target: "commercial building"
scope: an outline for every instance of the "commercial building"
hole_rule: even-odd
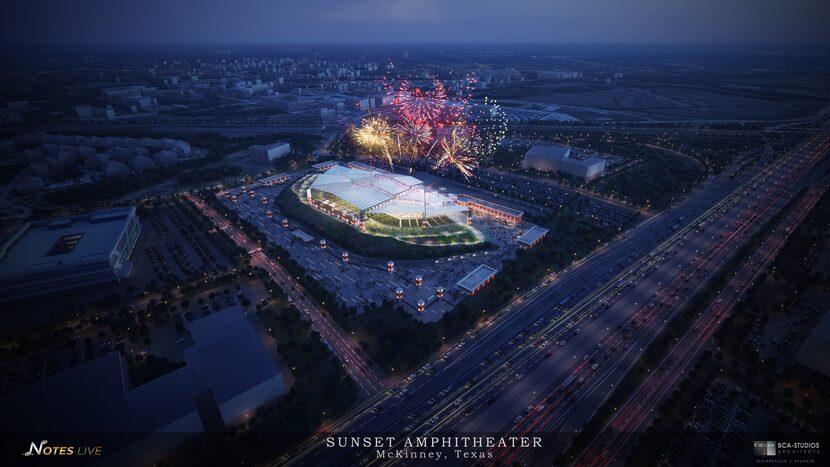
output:
[[[324,172],[333,167],[337,165],[338,165],[336,161],[330,160],[332,161],[326,161],[315,164],[311,166],[316,170],[320,172]]]
[[[400,220],[429,218],[461,213],[466,213],[467,209],[449,197],[425,188],[419,179],[406,175],[400,175],[379,171],[335,165],[322,174],[316,176],[307,189],[307,198],[312,205],[323,210],[334,212],[362,221],[369,214],[384,214]]]
[[[571,157],[571,147],[556,145],[535,145],[527,151],[522,161],[522,168],[533,169],[548,172],[555,172],[569,175],[589,181],[604,174],[606,163],[605,159],[594,156],[583,159],[576,159]]]
[[[534,225],[517,238],[517,243],[523,248],[531,248],[539,243],[546,236],[550,229],[547,229]]]
[[[492,202],[468,195],[457,195],[456,198],[457,203],[467,208],[472,212],[478,214],[483,215],[497,219],[512,225],[519,225],[522,221],[524,212],[514,209]]]
[[[260,188],[265,187],[271,187],[282,184],[288,181],[290,177],[284,173],[280,173],[275,175],[264,177],[255,181],[255,182],[249,185],[243,187],[243,192],[252,192]]]
[[[457,287],[463,291],[471,295],[476,293],[494,277],[498,270],[483,264],[479,266],[456,283]]]
[[[282,375],[272,355],[239,305],[235,305],[187,324],[194,345],[182,351],[184,365],[162,376],[134,388],[124,360],[119,352],[112,352],[76,367],[0,396],[0,405],[5,421],[21,431],[78,433],[83,432],[118,432],[135,442],[139,438],[154,433],[197,433],[207,431],[221,431],[253,414],[258,407],[285,393]]]
[[[25,224],[12,233],[0,248],[0,300],[7,301],[45,293],[118,280],[128,275],[132,267],[130,256],[140,234],[140,223],[134,207],[127,207],[62,218],[42,220]]]
[[[250,148],[253,158],[260,163],[269,163],[275,160],[290,154],[291,150],[290,144],[286,142],[277,142],[266,145],[255,145]]]
[[[264,186],[273,186],[282,184],[289,180],[289,176],[283,172],[278,174],[262,178],[256,182]]]

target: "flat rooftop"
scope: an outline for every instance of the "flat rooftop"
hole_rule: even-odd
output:
[[[274,181],[283,179],[288,178],[288,175],[284,173],[280,173],[278,174],[269,176],[259,179],[258,182],[266,183],[272,181]]]
[[[209,388],[219,405],[248,392],[252,388],[266,384],[272,399],[284,393],[281,373],[273,357],[263,343],[252,324],[238,304],[187,324],[195,344],[183,351],[185,366],[136,387],[131,387],[126,366],[120,353],[113,352],[0,396],[0,408],[9,422],[24,431],[132,432],[138,434],[157,431],[197,411],[196,395]],[[249,399],[253,409],[261,400]]]
[[[489,266],[482,264],[459,281],[457,282],[457,286],[471,293],[475,291],[483,284],[496,274],[497,270]]]
[[[529,154],[545,157],[558,159],[569,158],[571,149],[569,146],[553,144],[546,145],[534,145],[526,152]]]
[[[298,238],[304,242],[307,243],[312,240],[313,240],[314,237],[305,232],[301,230],[297,229],[292,232],[294,236]]]
[[[469,202],[473,203],[506,213],[515,216],[522,216],[524,212],[504,206],[500,204],[475,197],[467,195],[463,195],[459,194],[457,197],[458,201],[465,202]]]
[[[131,206],[81,215],[33,222],[24,227],[21,232],[9,239],[0,249],[0,278],[18,276],[65,268],[70,268],[108,259],[110,253],[123,233],[130,218],[135,215],[135,208]]]
[[[517,240],[518,243],[526,245],[530,245],[546,235],[550,230],[534,225],[529,229],[522,234]]]

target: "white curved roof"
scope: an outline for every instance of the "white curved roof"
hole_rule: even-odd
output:
[[[332,194],[355,206],[361,210],[365,210],[390,200],[413,187],[423,183],[415,177],[362,170],[335,165],[315,178],[309,188]]]

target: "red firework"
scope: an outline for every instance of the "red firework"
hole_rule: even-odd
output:
[[[407,120],[423,123],[431,126],[435,122],[440,119],[442,113],[446,105],[447,95],[443,83],[438,80],[433,80],[433,89],[422,89],[418,87],[413,87],[408,80],[403,80],[399,88],[396,93],[395,100],[400,113],[401,117]]]

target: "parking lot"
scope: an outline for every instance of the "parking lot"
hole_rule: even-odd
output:
[[[298,236],[295,231],[301,228],[289,219],[287,227],[283,226],[284,219],[273,205],[273,201],[286,185],[270,187],[259,187],[245,193],[238,187],[218,195],[222,203],[234,210],[266,234],[270,240],[284,248],[315,278],[347,305],[361,312],[374,304],[379,305],[385,300],[397,300],[397,289],[404,290],[400,301],[405,309],[417,318],[428,322],[437,321],[464,297],[464,293],[455,287],[456,282],[483,263],[499,270],[503,262],[515,256],[518,246],[515,239],[531,226],[526,223],[518,228],[481,216],[474,216],[473,225],[496,249],[434,260],[412,261],[397,261],[393,258],[385,259],[363,257],[355,252],[347,252],[327,239],[325,248],[321,248],[320,239],[311,232]],[[425,310],[419,314],[417,306],[419,300],[424,300]],[[438,298],[435,291],[440,288],[446,289],[443,298]],[[343,252],[348,253],[348,262],[343,259]],[[395,264],[390,272],[389,260]],[[421,285],[415,285],[419,277]]]
[[[758,353],[760,359],[774,358],[782,365],[790,364],[801,345],[817,322],[830,307],[827,300],[828,294],[819,290],[811,289],[795,304],[778,314],[771,316],[767,322],[756,321],[744,345]]]
[[[139,261],[144,259],[148,260],[157,278],[163,282],[186,278],[201,274],[215,275],[227,271],[230,266],[227,259],[217,250],[197,227],[186,219],[176,204],[170,203],[159,206],[154,215],[144,219],[145,231],[153,241],[145,242]]]

